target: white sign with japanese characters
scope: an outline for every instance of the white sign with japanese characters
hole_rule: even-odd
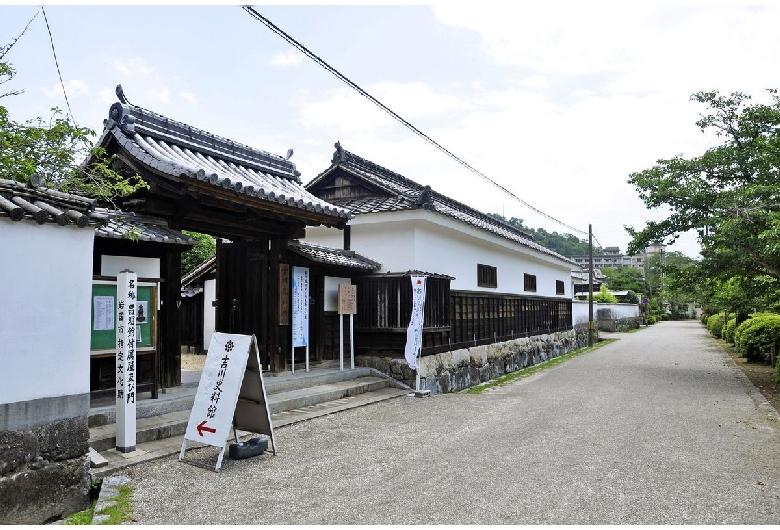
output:
[[[224,448],[230,430],[237,401],[244,375],[251,344],[252,336],[229,334],[214,332],[211,341],[187,428],[185,438],[210,445]]]

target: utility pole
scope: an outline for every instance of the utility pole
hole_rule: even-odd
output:
[[[593,319],[593,253],[592,230],[592,225],[589,223],[589,312],[588,335],[588,347],[593,347],[593,330],[594,326]]]

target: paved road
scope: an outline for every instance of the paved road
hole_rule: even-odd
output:
[[[424,398],[400,398],[276,430],[280,453],[243,461],[225,460],[220,474],[168,458],[139,465],[130,470],[136,489],[136,521],[145,524],[442,524],[780,524],[780,418],[697,322],[665,322],[632,334],[617,334],[619,341],[505,387],[479,395],[454,394]],[[214,464],[216,449],[198,449],[188,458]]]

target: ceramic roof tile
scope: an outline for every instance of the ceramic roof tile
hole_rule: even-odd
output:
[[[288,241],[288,249],[315,262],[335,266],[368,271],[375,271],[381,269],[381,264],[374,261],[353,251],[327,247],[304,241]]]
[[[74,225],[83,228],[87,226],[95,226],[104,224],[107,220],[105,216],[95,210],[95,200],[71,194],[40,186],[40,179],[34,174],[29,183],[24,184],[9,180],[0,179],[0,217],[7,217],[14,221],[33,221],[40,225],[52,223],[62,226]]]
[[[140,241],[177,245],[192,246],[198,245],[198,241],[177,230],[169,228],[165,220],[151,216],[141,215],[130,212],[120,212],[104,209],[96,209],[96,212],[101,213],[107,217],[107,224],[96,229],[96,237],[115,239],[134,239]]]
[[[114,103],[109,110],[109,119],[104,121],[104,131],[99,143],[104,146],[109,136],[114,137],[121,146],[136,159],[160,172],[176,178],[183,177],[193,179],[265,201],[289,205],[300,209],[330,216],[336,222],[341,222],[351,216],[349,211],[326,202],[308,192],[301,184],[300,175],[293,163],[283,157],[263,151],[217,136],[128,103],[117,86],[117,94],[123,102]]]

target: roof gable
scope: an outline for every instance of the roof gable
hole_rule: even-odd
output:
[[[116,152],[129,169],[157,182],[166,189],[169,197],[190,195],[200,201],[202,197],[213,198],[252,209],[261,215],[282,220],[285,216],[307,224],[341,225],[351,216],[347,210],[333,205],[309,193],[302,185],[299,173],[289,158],[276,155],[218,136],[129,103],[118,85],[117,92],[120,101],[110,107],[99,144],[111,153]]]
[[[435,191],[412,180],[346,150],[337,142],[331,166],[308,184],[305,188],[324,199],[320,193],[327,193],[330,202],[348,209],[354,214],[377,213],[404,210],[427,209],[458,220],[514,242],[533,250],[573,264],[571,260],[535,242],[532,236],[505,223]],[[384,191],[373,195],[353,196],[351,190],[362,187]],[[337,191],[338,178],[344,178],[350,191],[341,193]]]

